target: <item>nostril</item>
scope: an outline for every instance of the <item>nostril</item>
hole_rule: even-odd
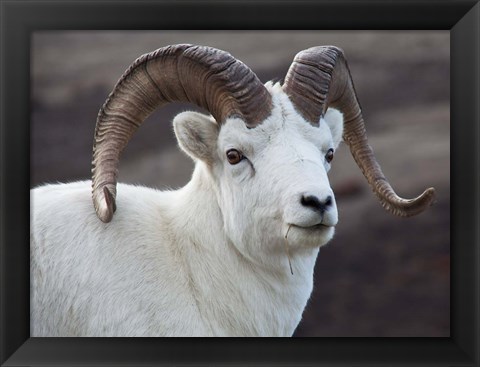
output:
[[[306,207],[317,208],[321,205],[320,201],[319,200],[316,196],[308,195],[309,196],[302,195],[301,202],[302,205]]]
[[[317,210],[323,213],[326,210],[333,204],[333,200],[332,196],[330,196],[326,197],[323,201],[320,201],[317,196],[311,195],[302,195],[301,200],[301,204],[306,207],[308,207],[314,210]]]

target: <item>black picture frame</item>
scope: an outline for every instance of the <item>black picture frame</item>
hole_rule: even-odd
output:
[[[396,1],[223,1],[90,1],[2,0],[0,10],[1,38],[0,175],[0,229],[1,259],[0,362],[2,366],[73,365],[242,365],[262,365],[277,364],[297,366],[302,365],[450,365],[479,366],[479,229],[479,186],[480,16],[480,3],[470,0]],[[29,172],[30,34],[37,30],[65,30],[69,29],[264,29],[418,29],[447,29],[451,35],[451,265],[451,336],[447,338],[384,338],[232,339],[80,338],[29,338]]]

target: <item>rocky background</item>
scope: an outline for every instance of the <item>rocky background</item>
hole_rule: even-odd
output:
[[[317,45],[336,45],[344,49],[362,106],[371,144],[386,175],[399,194],[406,197],[414,197],[431,185],[437,189],[437,201],[427,212],[405,220],[386,213],[373,195],[345,146],[337,151],[330,175],[332,186],[336,193],[340,219],[334,239],[320,251],[315,270],[315,288],[295,336],[395,336],[444,337],[450,335],[450,202],[449,31],[264,31],[260,32],[226,31],[97,31],[65,32],[33,32],[31,51],[31,187],[48,182],[62,182],[90,178],[91,149],[96,115],[117,80],[132,61],[140,55],[168,44],[189,43],[208,45],[228,51],[248,65],[263,80],[282,80],[295,54],[302,49]],[[181,110],[192,109],[190,105],[172,104],[150,116],[124,152],[120,169],[120,181],[146,185],[162,189],[180,187],[188,181],[193,167],[192,162],[177,148],[171,124],[172,117]]]

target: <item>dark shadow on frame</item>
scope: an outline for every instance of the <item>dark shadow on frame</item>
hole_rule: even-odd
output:
[[[32,365],[154,365],[189,364],[227,365],[231,364],[338,365],[479,365],[478,334],[479,327],[478,308],[478,246],[479,128],[480,3],[473,1],[410,1],[374,2],[370,1],[314,2],[187,2],[142,2],[126,1],[112,2],[40,1],[30,2],[18,0],[1,3],[1,155],[0,199],[1,281],[1,328],[0,363],[5,366]],[[239,340],[235,339],[167,339],[29,338],[29,170],[30,36],[33,31],[60,29],[418,29],[448,29],[451,33],[451,150],[452,158],[451,285],[451,338],[335,338]]]

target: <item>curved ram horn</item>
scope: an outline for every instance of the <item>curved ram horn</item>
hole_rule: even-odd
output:
[[[372,149],[368,143],[365,126],[360,107],[348,66],[342,50],[333,46],[323,46],[306,49],[297,54],[287,74],[283,88],[296,108],[305,119],[314,125],[318,124],[320,117],[324,114],[328,107],[336,108],[344,114],[344,128],[343,139],[348,145],[357,164],[384,208],[393,214],[405,217],[415,215],[425,210],[433,201],[435,192],[433,188],[426,189],[420,196],[413,199],[403,199],[396,194],[384,176],[380,166],[377,162]]]
[[[173,101],[191,102],[209,111],[218,123],[222,123],[229,117],[241,117],[249,127],[254,127],[263,121],[270,114],[272,106],[270,94],[257,77],[248,67],[226,52],[209,47],[189,45],[184,44],[164,47],[140,57],[130,66],[117,83],[98,114],[93,149],[92,174],[92,195],[97,216],[104,222],[110,222],[114,214],[119,156],[136,130],[142,123],[156,108]]]

